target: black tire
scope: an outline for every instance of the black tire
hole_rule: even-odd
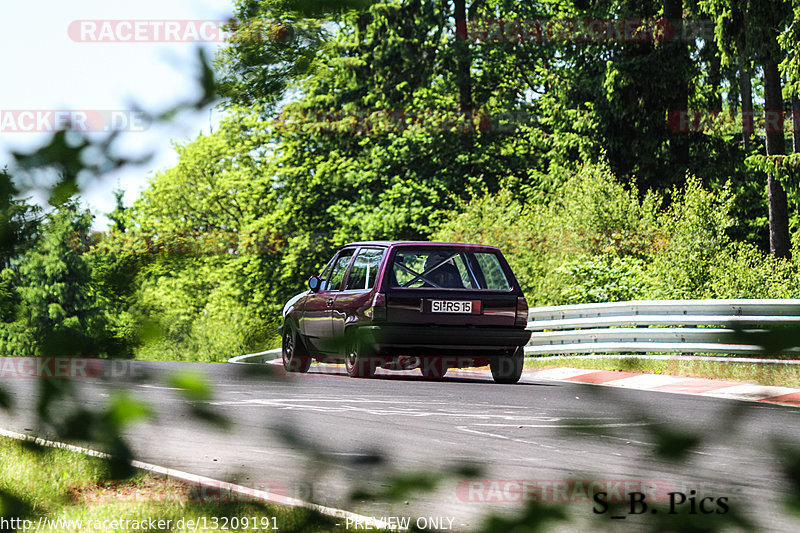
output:
[[[295,328],[288,321],[284,326],[282,341],[282,358],[284,367],[287,372],[300,373],[307,373],[311,364],[311,357],[306,354]]]
[[[355,378],[372,378],[376,370],[377,362],[367,354],[363,343],[358,340],[356,335],[352,335],[354,336],[348,341],[345,356],[345,368],[348,375]]]
[[[423,377],[430,379],[440,379],[444,377],[448,370],[448,366],[443,358],[423,358],[420,367]]]
[[[495,382],[501,384],[515,384],[520,380],[524,364],[524,347],[520,346],[510,357],[498,357],[490,359],[490,369]]]

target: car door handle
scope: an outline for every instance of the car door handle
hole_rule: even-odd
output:
[[[332,307],[335,299],[331,298],[327,300],[326,305],[328,307]]]

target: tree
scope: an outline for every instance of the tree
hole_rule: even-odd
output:
[[[162,333],[162,338],[145,339],[138,351],[157,351],[162,359],[223,360],[232,352],[249,350],[264,339],[279,308],[279,300],[294,288],[280,284],[283,238],[275,221],[277,190],[270,161],[273,124],[261,118],[260,109],[246,110],[235,105],[213,134],[199,136],[195,141],[176,147],[180,159],[176,166],[154,176],[141,197],[120,215],[126,232],[108,235],[93,251],[102,275],[101,286],[107,288],[118,305]]]
[[[0,172],[0,271],[12,266],[12,262],[20,256],[31,244],[37,237],[40,218],[40,209],[36,206],[28,204],[25,200],[16,199],[18,192],[14,186],[8,173],[4,167]]]
[[[88,234],[92,218],[88,212],[81,209],[76,201],[68,200],[47,216],[42,228],[42,235],[35,245],[23,256],[15,277],[15,290],[19,300],[19,321],[30,334],[35,346],[29,347],[35,355],[79,355],[96,356],[100,354],[104,332],[104,319],[101,301],[91,285],[91,271],[85,256]]]
[[[783,103],[780,74],[778,70],[778,61],[774,58],[766,59],[763,66],[764,76],[766,139],[766,157],[771,157],[785,155],[785,140],[783,130]],[[788,209],[787,195],[775,172],[769,172],[767,176],[768,182],[770,237],[770,250],[773,256],[777,257],[786,258],[790,257],[791,243],[789,232]]]
[[[683,19],[683,0],[663,0],[663,16],[670,24],[675,32],[672,38],[661,44],[661,59],[668,60],[663,63],[663,72],[669,75],[664,77],[671,82],[672,86],[666,92],[674,96],[668,103],[668,109],[673,112],[688,111],[690,78],[692,73],[692,65],[687,44],[683,39],[684,24]],[[686,132],[673,132],[669,140],[672,164],[678,174],[685,174],[689,164],[689,147]]]
[[[312,2],[301,0],[236,0],[237,21],[231,23],[229,29],[233,34],[230,45],[221,52],[216,59],[215,64],[219,79],[219,92],[232,103],[248,105],[258,103],[273,110],[293,83],[308,76],[315,69],[315,58],[330,36],[325,23],[338,20],[343,13],[366,8],[372,0],[327,0]]]
[[[783,130],[783,99],[779,66],[785,55],[778,44],[778,37],[788,25],[791,15],[788,4],[781,2],[770,2],[756,6],[742,0],[708,0],[702,4],[716,20],[716,38],[725,62],[738,61],[745,73],[750,60],[756,61],[762,67],[764,88],[765,148],[767,160],[779,158],[785,154],[785,140]],[[791,246],[789,228],[787,195],[775,172],[767,168],[767,179],[770,251],[774,257],[789,257]],[[742,93],[746,98],[749,88],[746,80],[742,85]],[[744,139],[749,140],[746,123]],[[764,163],[756,167],[768,168]],[[742,109],[748,107],[746,100]]]
[[[465,0],[454,0],[454,16],[456,29],[455,34],[456,38],[455,42],[457,70],[456,74],[458,90],[459,106],[461,112],[471,112],[473,107],[472,97],[471,64],[469,45],[467,41],[467,16]]]

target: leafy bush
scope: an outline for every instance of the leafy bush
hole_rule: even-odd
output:
[[[672,202],[669,208],[659,216],[659,222],[665,236],[664,247],[652,255],[649,269],[653,282],[652,298],[675,299],[696,298],[713,292],[711,270],[718,261],[720,256],[732,243],[725,231],[735,223],[730,214],[734,199],[728,186],[716,192],[705,189],[697,178],[689,176],[684,189],[675,189],[672,193]]]
[[[526,204],[519,202],[510,191],[502,191],[496,195],[488,195],[463,206],[462,212],[452,217],[435,235],[435,239],[474,242],[499,246],[507,257],[531,306],[550,305],[566,302],[575,303],[585,297],[595,300],[600,295],[591,289],[591,269],[597,269],[620,273],[620,269],[634,271],[642,270],[636,265],[658,247],[663,237],[656,224],[659,200],[657,196],[647,193],[641,201],[635,187],[627,188],[617,181],[605,165],[585,165],[551,194]],[[622,288],[606,283],[608,294],[634,294],[633,287]],[[580,263],[596,256],[606,258],[583,268]],[[583,288],[570,288],[575,284],[582,284]]]
[[[732,243],[721,252],[710,266],[708,273],[709,278],[708,289],[702,296],[709,298],[795,298],[800,297],[800,273],[796,262],[774,258],[762,252],[756,247],[747,243]]]
[[[637,188],[633,185],[626,187],[616,179],[606,166],[597,164],[585,166],[554,193],[547,207],[539,211],[541,217],[547,217],[556,229],[564,233],[564,242],[571,253],[608,254],[620,256],[646,257],[652,252],[653,246],[662,236],[657,223],[658,206],[662,203],[659,197],[651,193],[645,194],[641,199]]]
[[[474,242],[499,246],[509,260],[531,305],[536,306],[644,299],[743,298],[791,297],[800,295],[798,268],[796,262],[773,259],[749,244],[733,242],[727,235],[735,222],[731,214],[735,199],[729,187],[713,190],[705,189],[697,178],[689,176],[685,187],[673,190],[666,199],[652,193],[640,194],[636,187],[624,187],[604,165],[586,165],[569,177],[553,194],[523,204],[508,190],[473,200],[443,225],[435,235],[436,239]]]
[[[632,257],[621,257],[613,255],[589,256],[565,263],[557,270],[564,276],[561,297],[556,303],[561,304],[593,303],[635,300],[644,298],[648,292],[650,280],[647,275],[645,261]]]

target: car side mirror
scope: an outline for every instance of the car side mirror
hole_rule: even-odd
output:
[[[322,282],[321,278],[320,277],[315,275],[309,278],[308,283],[309,288],[314,292],[318,292],[320,289]]]

